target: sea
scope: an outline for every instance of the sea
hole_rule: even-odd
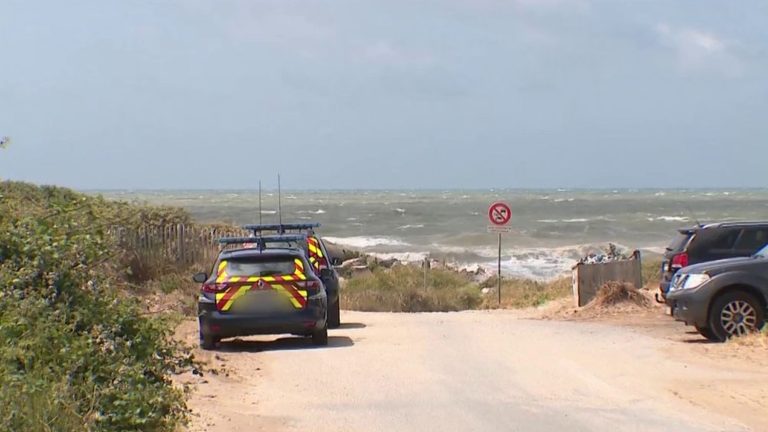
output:
[[[498,253],[498,234],[489,233],[488,205],[498,201],[506,202],[512,209],[510,232],[502,235],[502,272],[507,276],[547,280],[566,274],[579,259],[587,254],[605,252],[611,243],[625,251],[641,250],[645,256],[659,255],[676,234],[676,229],[706,222],[768,219],[768,189],[693,190],[689,189],[667,190],[623,189],[579,190],[558,189],[548,190],[491,189],[487,190],[305,190],[263,191],[260,203],[258,190],[134,190],[89,191],[113,199],[183,207],[199,222],[221,222],[233,224],[291,222],[319,222],[322,226],[318,231],[326,239],[339,245],[373,254],[383,259],[393,258],[404,261],[420,261],[428,258],[447,262],[458,268],[495,270]]]

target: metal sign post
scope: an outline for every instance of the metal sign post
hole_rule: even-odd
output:
[[[497,284],[498,304],[501,305],[501,286],[502,282],[501,267],[501,249],[502,233],[509,232],[512,230],[507,226],[509,224],[512,214],[511,208],[506,203],[500,202],[495,202],[489,207],[488,216],[492,225],[488,226],[488,231],[498,233],[498,250],[497,273]]]

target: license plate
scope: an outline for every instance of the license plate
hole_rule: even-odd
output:
[[[263,313],[288,310],[290,305],[284,297],[272,292],[251,292],[236,301],[232,308],[239,312]]]
[[[673,316],[673,308],[671,306],[667,306],[665,310],[666,315],[671,316]]]

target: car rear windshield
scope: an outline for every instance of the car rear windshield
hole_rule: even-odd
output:
[[[667,248],[667,251],[672,252],[679,252],[683,250],[686,246],[693,235],[693,232],[679,232],[677,236],[675,237]]]
[[[226,259],[221,261],[226,261],[226,271],[229,276],[260,276],[289,275],[294,273],[295,269],[295,257],[291,256],[283,256],[279,257],[272,257],[266,258],[258,257],[236,258]]]

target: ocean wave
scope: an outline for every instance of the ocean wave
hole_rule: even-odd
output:
[[[403,230],[419,228],[424,228],[424,225],[422,224],[415,224],[413,225],[409,224],[407,225],[399,226],[398,228],[399,230]]]
[[[572,219],[565,219],[560,222],[567,223],[582,223],[589,222],[589,219],[583,218],[576,218]]]
[[[396,239],[385,237],[373,237],[356,236],[352,237],[323,237],[331,243],[354,248],[367,248],[379,246],[397,246],[404,247],[409,246],[409,244]]]
[[[659,216],[657,217],[651,217],[647,218],[647,220],[653,222],[653,221],[676,222],[686,222],[690,221],[690,218],[682,216]]]
[[[429,252],[425,252],[405,252],[383,253],[370,253],[370,255],[381,260],[387,260],[394,259],[401,262],[409,263],[413,263],[422,261],[426,259],[430,254]]]
[[[326,213],[326,211],[322,209],[319,209],[314,211],[312,210],[302,210],[297,212],[297,213],[302,214],[315,214],[317,215]]]
[[[400,214],[401,214],[401,215],[406,213],[406,210],[401,208],[395,208],[394,211]]]

